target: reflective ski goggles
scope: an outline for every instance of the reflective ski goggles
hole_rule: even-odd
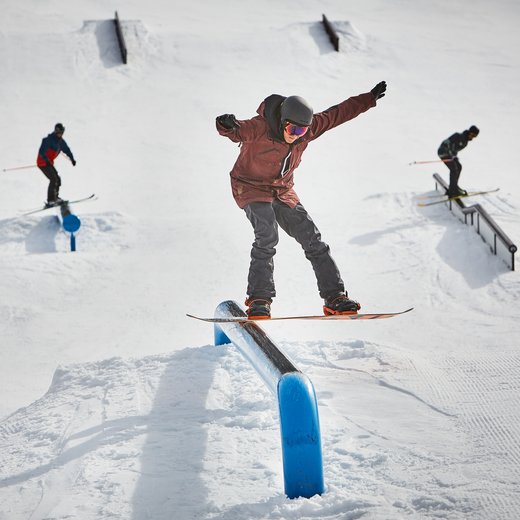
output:
[[[306,134],[309,129],[309,126],[299,126],[289,122],[286,122],[284,127],[288,134],[291,135],[302,136]]]

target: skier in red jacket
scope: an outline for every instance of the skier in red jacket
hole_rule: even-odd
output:
[[[337,267],[331,255],[329,246],[321,240],[321,234],[302,204],[293,188],[294,182],[294,171],[300,163],[302,155],[308,144],[329,130],[356,117],[376,105],[376,101],[385,95],[386,82],[382,81],[369,92],[348,99],[322,112],[314,114],[309,103],[299,96],[270,95],[260,105],[254,118],[246,120],[237,120],[233,114],[224,114],[216,118],[217,130],[221,135],[241,144],[240,153],[230,174],[233,195],[239,207],[244,210],[253,227],[255,238],[251,252],[246,304],[249,318],[270,318],[270,308],[275,292],[273,259],[278,241],[278,226],[300,243],[315,272],[320,295],[324,300],[323,310],[326,315],[357,313],[361,304],[349,298]]]
[[[37,161],[37,165],[43,173],[49,180],[48,192],[47,197],[46,207],[51,207],[62,203],[63,201],[59,196],[59,189],[61,185],[61,179],[54,165],[54,160],[62,150],[69,158],[74,166],[77,164],[72,153],[66,142],[63,138],[65,128],[61,123],[57,123],[54,128],[54,132],[43,138],[38,154]]]

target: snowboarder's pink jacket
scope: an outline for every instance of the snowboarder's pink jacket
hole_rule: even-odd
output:
[[[292,144],[285,143],[280,118],[280,106],[285,97],[278,95],[271,95],[262,102],[257,111],[258,115],[251,119],[238,121],[239,127],[235,129],[226,129],[217,121],[217,129],[220,135],[227,137],[234,142],[240,143],[240,153],[230,174],[233,195],[239,207],[243,208],[253,202],[269,202],[278,199],[293,208],[300,201],[293,188],[294,182],[294,171],[300,163],[302,155],[308,144],[319,137],[325,132],[356,117],[376,105],[375,97],[369,92],[348,99],[322,112],[314,114],[311,126],[308,132]]]

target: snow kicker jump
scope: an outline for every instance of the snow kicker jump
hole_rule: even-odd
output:
[[[324,492],[323,465],[318,409],[314,388],[310,379],[297,369],[293,363],[254,321],[232,321],[214,323],[215,345],[233,343],[254,368],[277,398],[279,411],[283,461],[285,493],[290,498],[304,497],[308,498]],[[224,301],[215,310],[215,317],[222,318],[246,316],[235,301]]]

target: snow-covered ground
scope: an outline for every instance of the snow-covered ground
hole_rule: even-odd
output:
[[[416,197],[433,190],[432,172],[448,175],[444,165],[407,166],[411,161],[435,159],[438,144],[452,133],[476,124],[482,133],[459,155],[464,166],[460,184],[467,189],[501,188],[498,193],[478,200],[517,244],[520,240],[520,182],[516,172],[519,107],[518,89],[520,4],[512,0],[320,1],[230,0],[214,2],[76,0],[2,2],[0,60],[2,64],[0,169],[33,164],[41,139],[60,121],[66,126],[65,136],[79,164],[74,168],[63,157],[57,160],[66,199],[97,193],[99,199],[74,207],[82,222],[74,254],[51,211],[20,219],[21,210],[37,207],[45,198],[47,181],[37,169],[0,172],[0,520],[131,519],[376,519],[425,518],[515,520],[520,516],[520,427],[519,278],[442,205],[418,209]],[[387,95],[369,112],[327,134],[310,146],[297,173],[297,191],[331,247],[351,295],[368,311],[416,310],[400,318],[371,322],[270,322],[262,325],[315,384],[320,412],[326,492],[310,499],[288,500],[284,495],[278,418],[274,398],[233,346],[212,347],[212,326],[186,318],[185,312],[210,315],[222,300],[243,301],[252,235],[249,223],[231,198],[228,175],[239,149],[214,131],[214,117],[227,112],[250,118],[263,98],[272,93],[301,95],[320,111],[383,80],[388,81]],[[312,271],[299,246],[282,235],[276,258],[277,293],[273,314],[316,313],[322,308]],[[111,19],[117,9],[123,22],[129,51],[129,65],[121,65]],[[342,33],[342,52],[333,52],[319,20],[324,12]]]

